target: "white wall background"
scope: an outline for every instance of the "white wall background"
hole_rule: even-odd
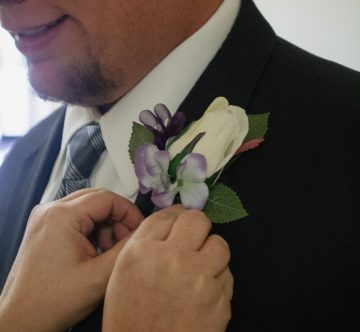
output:
[[[270,23],[278,35],[291,42],[315,54],[360,71],[360,0],[254,0],[259,9]]]
[[[27,73],[25,61],[15,47],[12,39],[7,32],[0,28],[0,140],[2,135],[7,136],[20,136],[26,133],[30,127],[49,114],[57,105],[53,103],[45,102],[33,95],[29,86],[27,78]]]

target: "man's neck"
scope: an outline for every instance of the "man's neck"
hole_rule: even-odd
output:
[[[110,110],[112,106],[118,102],[126,94],[132,89],[154,68],[175,48],[195,33],[211,18],[225,0],[196,0],[191,8],[192,12],[185,16],[191,17],[191,19],[186,19],[186,22],[184,21],[182,37],[177,40],[176,44],[169,42],[167,47],[163,47],[161,54],[159,54],[157,62],[154,61],[145,74],[143,73],[138,73],[139,79],[132,84],[128,86],[127,91],[117,91],[121,93],[121,97],[115,97],[113,101],[97,106],[97,110],[102,114],[104,114]]]
[[[118,101],[117,99],[116,101],[115,101],[111,103],[106,104],[97,106],[97,109],[99,113],[103,115],[109,111]]]

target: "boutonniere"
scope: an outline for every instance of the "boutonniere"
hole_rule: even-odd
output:
[[[247,115],[242,108],[230,105],[225,98],[219,97],[214,100],[202,117],[184,129],[185,115],[179,111],[172,117],[166,106],[162,104],[155,105],[154,112],[148,110],[141,112],[139,119],[141,124],[134,122],[129,147],[130,157],[135,167],[135,172],[139,181],[139,189],[142,194],[151,192],[151,199],[155,206],[160,209],[167,207],[175,203],[181,203],[185,208],[202,210],[213,223],[228,223],[242,218],[248,215],[236,193],[229,187],[218,181],[223,171],[241,154],[260,145],[264,140],[264,136],[267,130],[269,113],[256,115]]]

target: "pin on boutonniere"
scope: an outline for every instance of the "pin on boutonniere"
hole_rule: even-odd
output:
[[[184,129],[185,121],[185,115],[179,111],[172,117],[166,106],[162,104],[155,105],[154,112],[148,110],[141,112],[139,119],[142,124],[134,123],[129,146],[130,157],[135,166],[135,172],[139,181],[139,189],[142,194],[151,192],[151,199],[155,206],[160,209],[167,207],[175,203],[181,203],[185,208],[202,210],[213,223],[226,223],[238,220],[248,215],[236,193],[229,187],[219,182],[220,176],[229,164],[241,154],[260,145],[264,141],[264,137],[268,127],[269,113],[248,116],[242,108],[230,105],[224,97],[218,97],[212,103],[201,118]]]

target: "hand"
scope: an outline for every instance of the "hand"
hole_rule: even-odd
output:
[[[103,327],[103,332],[126,331],[135,331],[177,332],[198,331],[216,332],[225,330],[231,315],[231,301],[233,289],[233,279],[228,267],[230,256],[229,248],[226,242],[220,237],[216,235],[208,236],[211,226],[210,222],[203,213],[195,211],[187,211],[180,206],[174,206],[155,213],[144,221],[120,253],[116,262],[106,291],[104,308]]]
[[[117,256],[129,237],[129,233],[137,228],[143,218],[136,206],[127,200],[105,190],[88,189],[77,192],[58,201],[36,207],[32,213],[18,254],[0,299],[0,331],[62,331],[72,326],[92,312],[103,298],[108,281]],[[97,225],[102,225],[99,235],[99,240],[104,248],[109,250],[98,256],[96,249],[87,237],[95,230]],[[120,241],[113,245],[112,236]]]

